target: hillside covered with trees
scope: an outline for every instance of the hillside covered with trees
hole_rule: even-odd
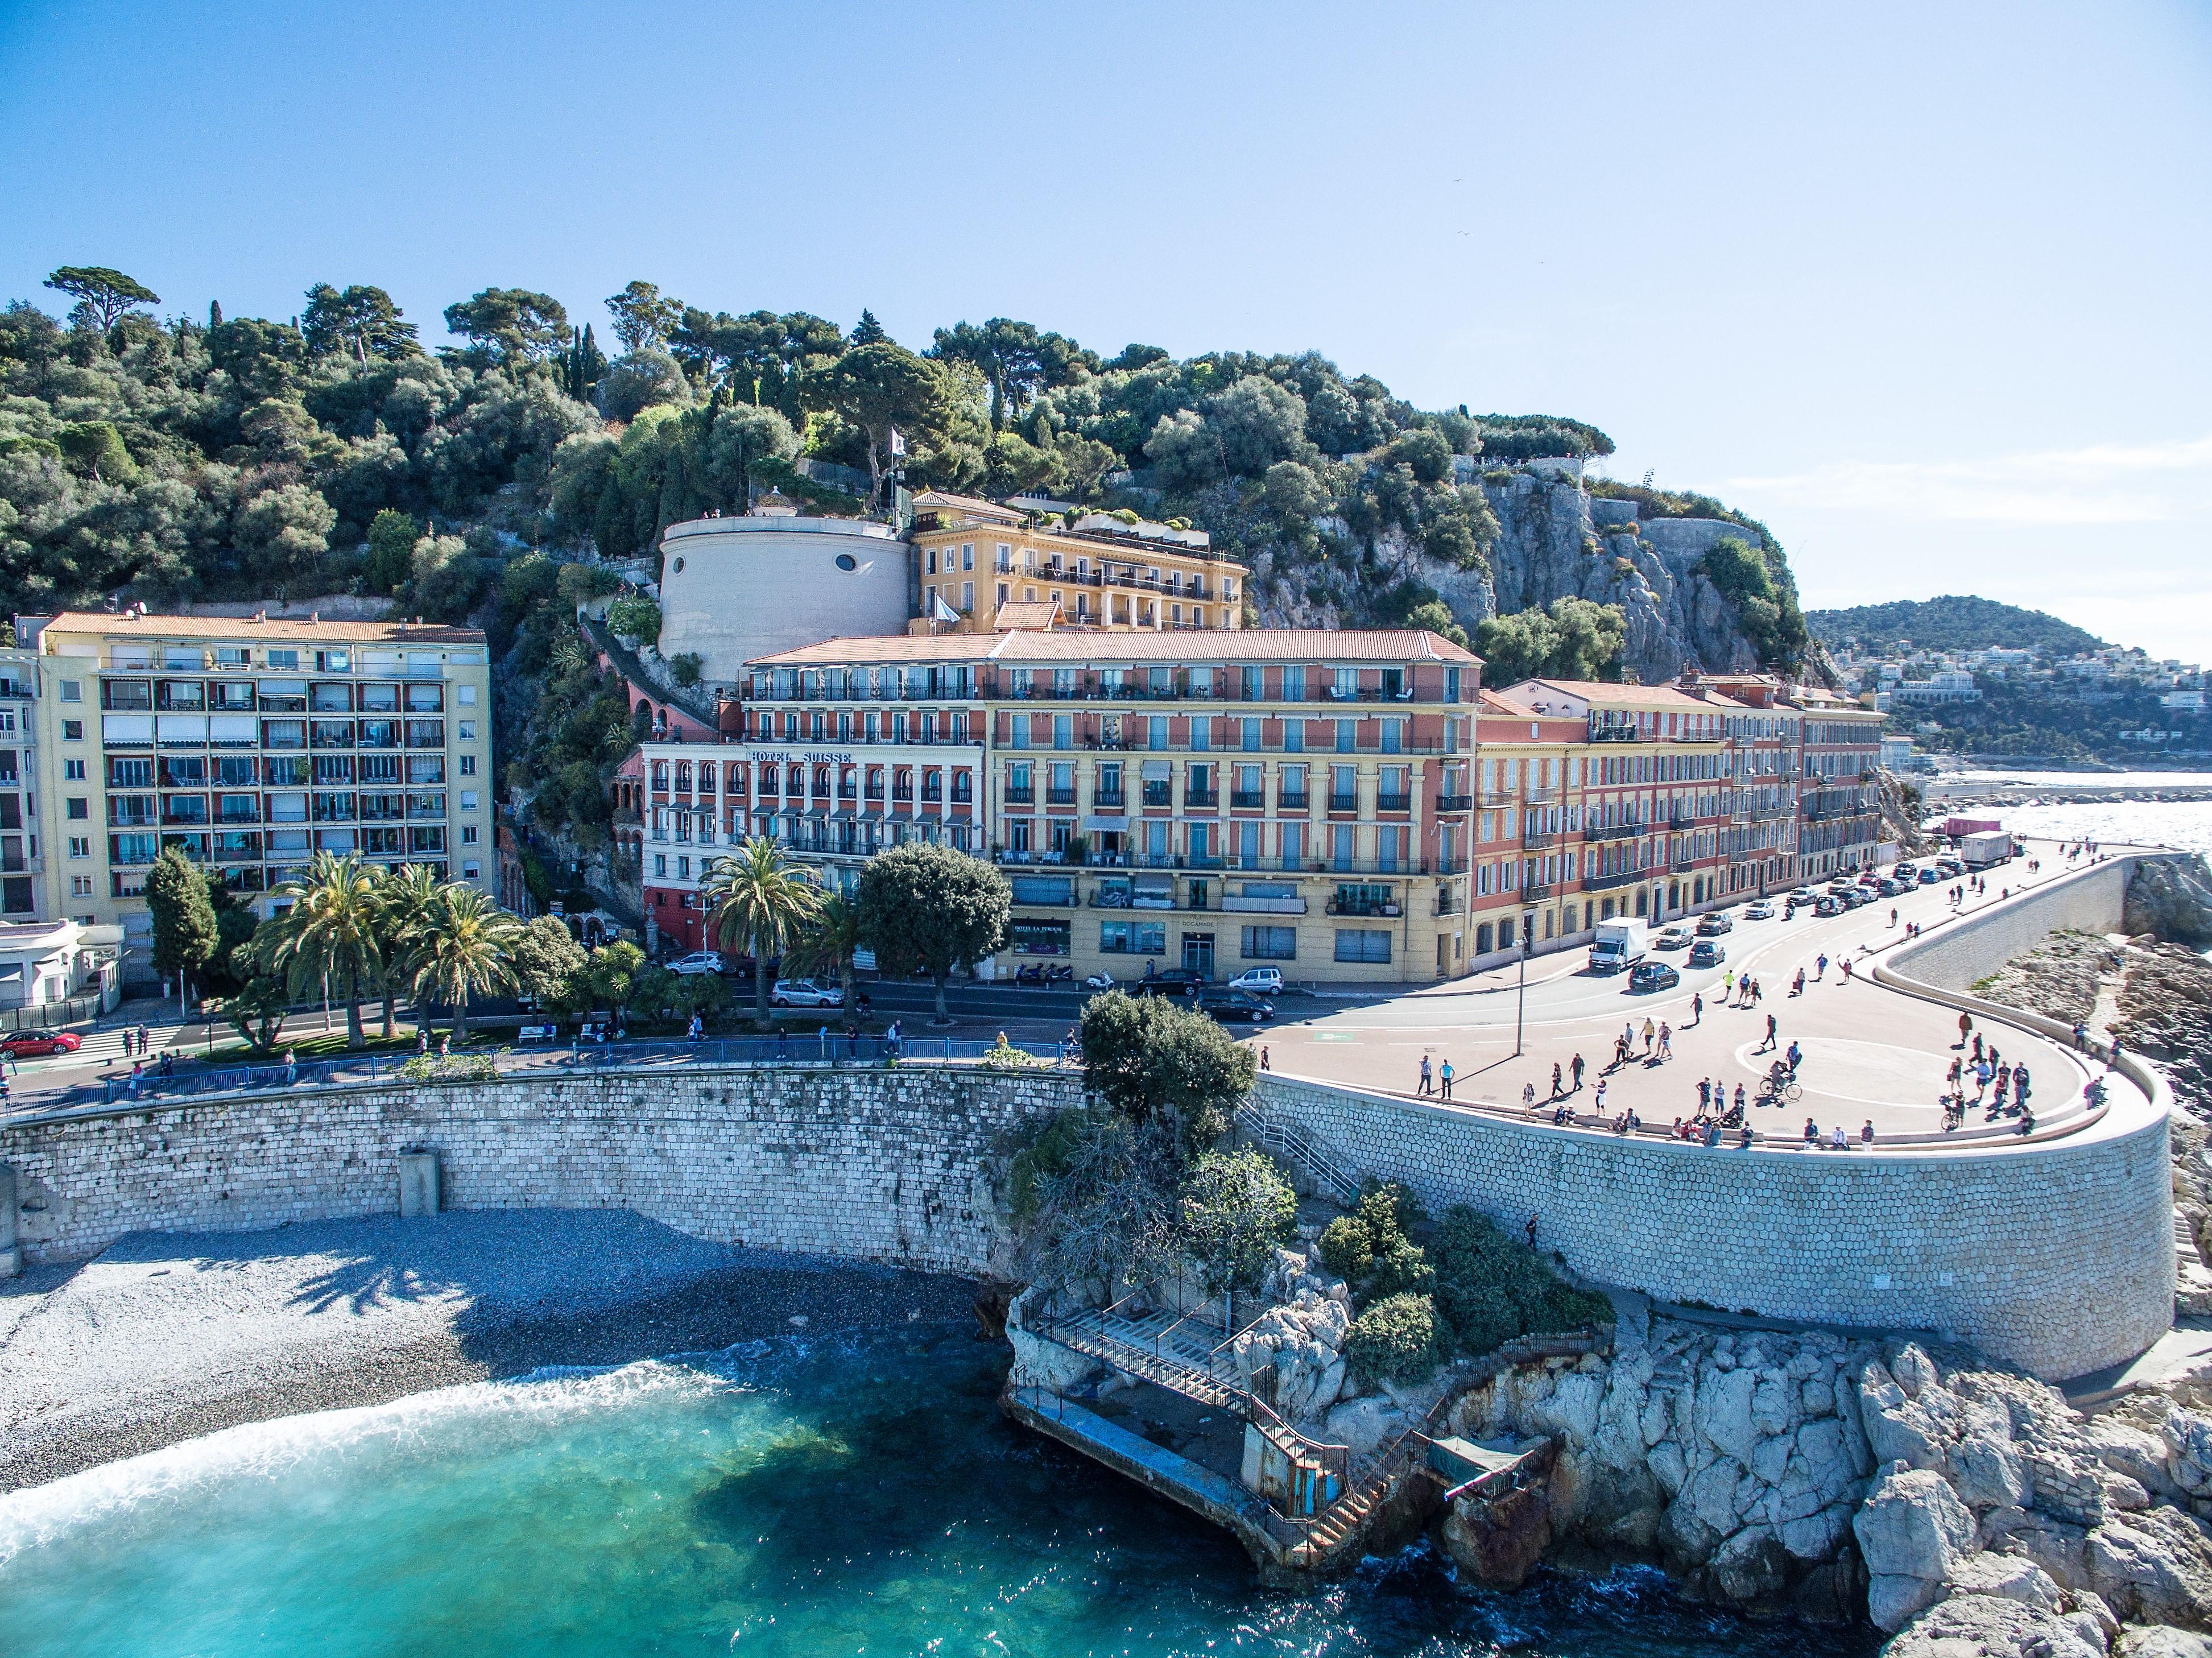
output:
[[[1806,622],[1814,636],[1831,647],[1855,643],[1862,651],[1877,652],[1908,644],[1923,650],[1961,651],[1987,648],[2026,649],[2061,657],[2103,649],[2106,641],[2049,614],[1972,596],[1942,596],[1925,601],[1910,601],[1807,612]]]
[[[1210,352],[1184,361],[1139,343],[1108,355],[1024,321],[959,322],[911,350],[865,314],[851,330],[806,313],[710,312],[635,281],[611,300],[612,355],[550,295],[489,287],[444,309],[451,343],[431,349],[383,288],[316,283],[294,317],[158,316],[159,294],[128,273],[90,265],[54,271],[40,304],[18,298],[0,313],[0,604],[8,614],[131,602],[295,600],[339,595],[489,629],[501,660],[503,777],[535,794],[541,820],[594,837],[605,774],[629,745],[620,700],[559,625],[574,599],[619,585],[605,563],[651,559],[661,527],[709,511],[738,512],[771,486],[831,513],[883,511],[894,465],[907,486],[1007,495],[1019,492],[1196,524],[1249,567],[1255,620],[1279,625],[1428,625],[1495,654],[1504,674],[1671,672],[1690,656],[1717,666],[1797,665],[1805,641],[1786,561],[1765,528],[1705,498],[1594,484],[1610,516],[1593,523],[1593,493],[1511,463],[1612,452],[1605,433],[1570,418],[1418,410],[1370,375],[1347,375],[1322,355]],[[1688,517],[1734,539],[1655,550],[1653,520]]]

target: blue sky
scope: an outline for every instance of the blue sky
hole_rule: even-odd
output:
[[[1174,350],[1316,349],[1421,404],[1577,416],[1613,435],[1615,476],[1712,492],[1763,517],[1787,545],[1810,605],[1966,592],[2053,610],[2121,641],[2212,659],[2212,8],[2203,4],[1555,7],[1216,5],[477,5],[388,0],[374,8],[15,1],[0,9],[1,295],[59,303],[38,283],[58,263],[114,264],[161,292],[164,310],[292,315],[313,282],[380,283],[434,339],[442,306],[489,283],[538,288],[605,325],[597,301],[637,276],[709,309],[804,308],[849,324],[866,305],[908,344],[961,317],[1020,316],[1109,352],[1134,339]]]

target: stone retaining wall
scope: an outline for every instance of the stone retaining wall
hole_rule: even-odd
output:
[[[2172,1325],[2174,1260],[2166,1115],[2135,1103],[2122,1124],[2044,1145],[1981,1153],[1878,1154],[1741,1151],[1577,1133],[1286,1078],[1267,1077],[1259,1088],[1267,1114],[1297,1123],[1342,1169],[1403,1181],[1432,1209],[1465,1201],[1516,1233],[1534,1214],[1541,1248],[1559,1252],[1576,1272],[1669,1299],[1847,1327],[1930,1330],[2051,1379],[2066,1379],[2136,1356]]]
[[[2127,889],[2142,855],[2124,855],[2030,890],[2010,902],[1938,926],[1933,932],[1891,951],[1888,962],[1925,984],[1960,992],[1998,972],[2008,962],[2033,949],[2052,931],[2074,930],[2103,934],[2120,928]],[[1987,871],[1989,881],[2003,890],[2010,865]]]
[[[22,1251],[31,1261],[86,1258],[131,1230],[265,1229],[295,1220],[397,1214],[401,1152],[423,1146],[440,1154],[444,1208],[625,1207],[712,1241],[964,1272],[985,1272],[1003,1248],[986,1170],[998,1141],[1027,1115],[1080,1102],[1073,1073],[1014,1073],[935,1067],[848,1072],[793,1066],[540,1076],[492,1084],[307,1090],[50,1117],[0,1126],[0,1164],[15,1171]]]

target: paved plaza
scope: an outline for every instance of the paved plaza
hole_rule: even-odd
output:
[[[1589,1126],[1601,1082],[1606,1117],[1632,1108],[1648,1133],[1698,1114],[1700,1078],[1718,1078],[1732,1101],[1741,1084],[1755,1134],[1797,1140],[1809,1116],[1824,1136],[1840,1125],[1855,1142],[1869,1121],[1878,1139],[1944,1134],[1941,1096],[1950,1063],[1961,1056],[1957,1011],[1875,984],[1869,969],[1905,941],[1910,923],[1929,934],[2072,869],[2052,843],[2038,843],[2015,861],[1989,872],[1989,893],[1954,906],[1948,882],[1824,920],[1803,908],[1792,919],[1756,921],[1733,905],[1723,964],[1692,969],[1684,950],[1654,954],[1681,972],[1680,987],[1652,993],[1631,991],[1626,975],[1592,975],[1583,949],[1529,961],[1519,1054],[1516,1053],[1517,967],[1385,999],[1329,1005],[1250,1038],[1279,1073],[1417,1096],[1422,1058],[1436,1075],[1451,1061],[1454,1102],[1522,1112],[1525,1087],[1534,1086],[1539,1119],[1551,1120],[1553,1065],[1561,1066],[1563,1094]],[[2106,1066],[2019,1027],[1979,1025],[2005,1061],[2029,1066],[2039,1133],[2080,1116],[2081,1087]],[[1787,1106],[1753,1106],[1769,1065],[1795,1042],[1803,1096]],[[2018,1125],[1971,1108],[1953,1142],[1981,1143]],[[1671,1059],[1645,1054],[1645,1022],[1669,1027]],[[1750,975],[1762,987],[1753,1005],[1729,995],[1729,979]],[[1614,1044],[1626,1028],[1634,1032],[1633,1059],[1616,1066]],[[1586,1063],[1580,1090],[1573,1089],[1572,1060]],[[1283,1011],[1313,1007],[1309,999],[1285,999]],[[1806,977],[1802,994],[1791,993],[1801,968]]]

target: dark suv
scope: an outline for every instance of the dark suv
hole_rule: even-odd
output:
[[[1206,975],[1196,969],[1183,968],[1171,968],[1147,976],[1133,987],[1139,993],[1164,997],[1184,998],[1194,996],[1209,983]]]

